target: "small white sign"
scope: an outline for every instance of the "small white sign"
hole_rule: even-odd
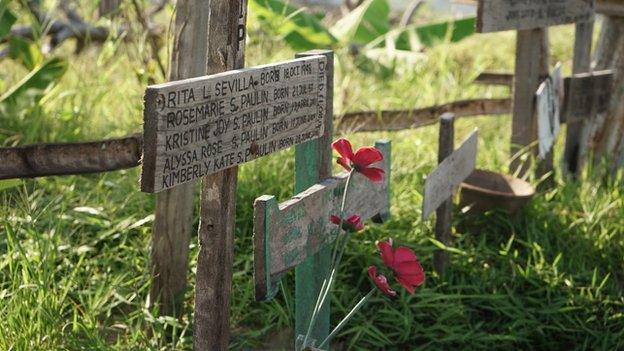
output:
[[[476,162],[478,134],[478,130],[475,130],[462,144],[461,146],[442,162],[439,165],[434,171],[427,176],[425,184],[423,207],[423,219],[425,220],[443,203],[452,196],[454,190],[474,171]]]
[[[563,81],[561,71],[561,63],[558,63],[553,71],[550,75],[539,87],[536,94],[537,117],[538,123],[539,151],[539,157],[543,160],[552,148],[558,135],[560,128],[560,122],[561,108],[563,100]]]

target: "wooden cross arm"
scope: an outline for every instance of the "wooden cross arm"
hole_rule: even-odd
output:
[[[339,215],[342,196],[348,175],[345,171],[309,188],[291,199],[279,204],[274,196],[265,195],[256,199],[254,205],[254,250],[256,297],[258,301],[271,299],[277,291],[277,284],[283,274],[292,269],[307,258],[315,254],[326,244],[333,242],[338,232],[337,226],[329,222],[330,215]],[[371,219],[377,222],[384,222],[389,216],[390,206],[389,202],[390,188],[391,143],[387,140],[376,142],[376,146],[382,153],[385,159],[375,166],[382,168],[386,174],[382,182],[374,183],[357,173],[353,174],[349,188],[345,211],[345,217],[356,214],[360,215],[363,220]]]
[[[478,130],[475,130],[462,144],[462,145],[443,161],[439,165],[434,171],[427,176],[425,184],[422,219],[426,220],[441,204],[452,196],[453,192],[472,172],[475,168],[477,150]]]
[[[585,22],[593,20],[595,4],[593,0],[570,0],[560,1],[556,4],[548,1],[523,1],[479,0],[478,2],[476,32],[484,33],[511,30],[526,30],[546,27],[570,23]]]
[[[596,7],[596,12],[609,16],[620,17],[624,17],[624,3],[620,0],[597,0]]]

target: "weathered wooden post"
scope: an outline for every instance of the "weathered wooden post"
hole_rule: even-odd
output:
[[[517,30],[516,61],[515,69],[513,118],[512,127],[512,156],[516,155],[519,151],[533,143],[537,138],[537,124],[534,106],[534,98],[536,90],[548,71],[548,50],[547,27],[560,24],[592,21],[594,14],[594,0],[565,0],[555,3],[544,1],[481,0],[480,0],[478,8],[477,31],[482,33],[508,30],[512,29]],[[524,175],[531,164],[521,162],[521,158],[517,158],[512,161],[511,171]],[[535,155],[536,148],[531,147],[531,155]]]
[[[466,139],[458,149],[454,151],[454,114],[448,113],[442,116],[440,122],[439,151],[438,158],[439,166],[427,176],[425,183],[422,219],[427,220],[432,213],[436,211],[435,237],[437,241],[446,246],[451,244],[453,194],[454,190],[474,171],[476,163],[478,135],[477,129]],[[443,275],[450,262],[450,258],[447,252],[441,249],[434,252],[434,268],[438,274]]]
[[[170,80],[194,77],[244,66],[245,25],[247,0],[242,0],[237,3],[224,1],[187,1],[177,3],[174,42],[174,47],[171,60]],[[191,180],[166,189],[157,195],[156,215],[152,251],[152,263],[154,279],[150,294],[152,300],[157,299],[161,302],[161,314],[180,314],[186,285],[188,250],[193,217],[195,183],[199,176],[193,176]],[[225,249],[210,257],[224,264],[223,271],[208,278],[219,277],[225,280],[218,283],[223,285],[212,294],[203,294],[195,301],[201,306],[203,301],[207,300],[222,308],[216,314],[219,318],[212,319],[208,328],[215,327],[217,331],[207,338],[203,337],[202,330],[208,322],[200,321],[195,323],[196,331],[195,344],[197,349],[206,349],[206,345],[223,349],[227,347],[229,322],[229,293],[231,282],[231,265],[226,264],[231,258]],[[206,255],[205,248],[201,246],[201,230],[200,233],[200,255],[198,261],[198,288],[203,287],[206,276],[202,274],[206,264],[202,262]],[[224,239],[215,238],[219,244],[227,246],[233,237],[233,227],[216,226],[215,230],[221,235],[225,235]],[[215,179],[227,179],[224,188],[236,189],[236,169],[215,176]],[[234,198],[223,199],[223,206],[233,216]],[[196,319],[207,315],[196,311]],[[188,97],[184,96],[182,102],[188,102]],[[149,117],[146,110],[146,126]],[[145,147],[155,148],[155,144],[149,145]],[[233,217],[225,220],[233,223]],[[222,217],[214,213],[213,217]]]
[[[454,126],[455,116],[451,113],[446,113],[441,116],[440,121],[438,156],[438,164],[442,163],[445,159],[453,153],[454,149]],[[449,245],[451,240],[452,228],[452,220],[453,202],[451,197],[445,200],[436,211],[435,235],[437,240],[445,245]],[[443,250],[436,250],[434,253],[434,269],[442,275],[451,260],[447,252]]]
[[[274,196],[266,195],[256,199],[254,206],[254,249],[256,300],[269,300],[276,294],[279,281],[283,275],[294,268],[296,272],[296,324],[295,337],[306,335],[308,328],[308,323],[317,299],[317,293],[327,275],[330,257],[318,259],[319,254],[329,249],[339,229],[328,220],[331,214],[339,214],[343,191],[346,185],[347,173],[344,172],[334,177],[329,177],[306,189],[289,200],[278,204]],[[372,219],[378,223],[389,218],[389,199],[391,152],[389,141],[378,141],[375,146],[382,152],[384,159],[379,166],[386,172],[382,183],[373,183],[356,172],[351,179],[345,213],[350,214],[358,213],[363,220]],[[329,335],[329,306],[324,306],[309,339],[321,342]],[[316,157],[312,152],[306,156],[302,153],[297,159],[296,163],[307,163]],[[303,265],[303,269],[298,268]]]
[[[595,55],[595,70],[614,69],[612,96],[610,103],[606,111],[598,114],[586,124],[590,135],[582,143],[582,148],[593,155],[594,162],[601,162],[606,159],[610,162],[611,172],[624,167],[624,88],[624,31],[624,3],[620,0],[597,0],[597,11],[605,15]]]
[[[583,126],[583,120],[590,116],[584,115],[574,115],[565,120],[566,124],[566,136],[563,163],[563,169],[565,173],[574,177],[579,173],[579,163],[580,145]],[[591,54],[594,20],[586,22],[580,22],[576,24],[575,31],[575,38],[572,73],[574,74],[591,73]]]
[[[268,133],[263,133],[269,112],[267,108],[269,89],[263,90],[268,95],[263,98],[247,91],[255,88],[274,85],[279,82],[265,77],[276,71],[269,68],[254,79],[252,72],[241,79],[234,73],[227,88],[223,86],[227,82],[216,77],[206,94],[206,85],[202,88],[206,102],[205,108],[211,107],[218,117],[214,123],[214,136],[225,135],[230,127],[233,134],[218,142],[208,139],[207,159],[213,157],[213,173],[203,177],[200,201],[200,223],[198,231],[199,251],[197,262],[194,325],[194,350],[227,350],[229,342],[229,319],[234,249],[236,198],[238,169],[236,165],[259,156],[260,147],[257,143],[268,137]],[[232,1],[224,0],[209,0],[208,34],[207,38],[208,74],[214,74],[244,67],[245,55],[247,0]],[[222,106],[229,97],[230,117],[226,118],[228,109]],[[218,101],[221,106],[217,107],[211,101]],[[243,124],[246,115],[248,121],[246,128]],[[242,123],[238,128],[228,125]],[[260,128],[255,127],[257,122],[262,122]],[[230,142],[231,151],[225,151]],[[253,137],[254,133],[265,137]],[[236,153],[237,160],[232,159]],[[241,160],[241,151],[244,155]]]
[[[236,183],[236,166],[274,152],[318,138],[323,134],[326,111],[326,57],[318,55],[248,69],[230,70],[243,65],[245,2],[211,1],[196,3],[185,16],[199,16],[209,12],[209,17],[197,22],[207,26],[209,43],[203,46],[207,53],[208,76],[172,82],[148,87],[145,96],[143,165],[141,187],[145,192],[159,192],[185,185],[203,178],[197,271],[194,346],[196,350],[226,350],[229,339],[229,298],[231,290]]]

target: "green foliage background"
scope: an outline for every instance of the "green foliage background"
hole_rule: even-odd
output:
[[[334,324],[370,286],[364,269],[376,260],[374,240],[389,238],[415,249],[429,274],[426,284],[413,297],[404,293],[395,301],[376,296],[340,335],[335,348],[359,350],[466,349],[624,349],[624,199],[621,176],[602,181],[600,168],[585,170],[583,182],[565,181],[558,176],[556,188],[542,193],[516,218],[497,213],[469,219],[457,208],[456,225],[477,228],[475,234],[456,233],[449,278],[441,279],[432,272],[432,252],[437,248],[430,222],[420,221],[424,176],[436,166],[437,130],[434,126],[412,131],[346,134],[357,145],[371,144],[380,137],[393,139],[392,220],[383,226],[371,226],[352,240],[332,298]],[[149,283],[149,250],[155,197],[138,192],[138,168],[99,175],[56,177],[0,183],[0,350],[110,350],[191,349],[196,240],[192,240],[187,308],[179,321],[145,309]],[[391,51],[390,41],[403,42],[412,35],[382,20],[364,32],[359,26],[369,11],[384,13],[382,1],[367,1],[361,12],[342,18],[340,33],[329,19],[271,0],[250,1],[248,66],[292,58],[296,51],[319,46],[336,49],[336,112],[420,107],[464,98],[509,96],[506,88],[477,86],[470,82],[484,69],[509,71],[513,69],[514,33],[484,35],[454,34],[447,32],[433,40],[424,34]],[[68,42],[51,54],[38,54],[39,42],[11,44],[27,48],[0,63],[0,145],[9,146],[38,142],[84,140],[126,135],[142,129],[142,94],[149,81],[162,81],[147,53],[145,36],[131,39],[112,38],[100,46],[90,45],[79,55],[72,55],[73,43]],[[253,301],[252,206],[255,197],[270,193],[284,200],[293,194],[293,152],[285,151],[241,167],[238,194],[235,267],[231,321],[233,349],[266,349],[267,343],[292,340],[294,289],[292,276],[287,277],[276,300],[265,304]],[[509,115],[460,120],[456,132],[458,142],[475,127],[480,127],[478,167],[501,171],[507,169],[510,126]],[[553,63],[560,59],[570,73],[573,28],[564,25],[551,30]],[[414,26],[422,33],[437,33],[442,25],[426,26],[441,19],[426,11]],[[29,17],[14,3],[8,5],[17,21],[27,22]],[[96,2],[81,2],[80,13],[93,14]],[[171,7],[158,20],[167,26]],[[132,20],[132,10],[122,7],[123,14]],[[167,63],[168,45],[159,54]],[[360,54],[353,57],[352,44],[359,46]],[[101,19],[101,23],[116,26],[119,22]],[[0,34],[6,33],[4,12]],[[164,330],[174,328],[174,338]]]

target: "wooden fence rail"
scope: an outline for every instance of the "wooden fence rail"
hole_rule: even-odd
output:
[[[442,114],[448,112],[453,112],[456,117],[466,117],[486,115],[498,115],[509,114],[511,111],[512,101],[508,98],[502,98],[500,99],[485,99],[463,100],[448,103],[440,105],[411,110],[389,111],[369,111],[348,113],[339,118],[338,131],[345,131],[361,132],[382,131],[392,131],[408,129],[413,129],[437,123]]]
[[[59,143],[39,144],[8,148],[0,148],[0,179],[25,178],[48,176],[106,172],[134,167],[139,165],[142,151],[142,135],[137,134],[124,138],[87,142]]]

